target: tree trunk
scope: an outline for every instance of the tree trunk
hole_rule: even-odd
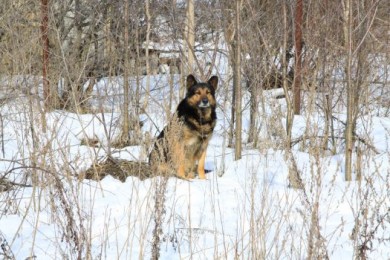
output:
[[[140,108],[140,104],[141,96],[140,98],[141,82],[141,76],[140,78],[141,70],[140,72],[141,64],[141,56],[140,48],[141,44],[140,39],[140,28],[136,26],[135,31],[135,38],[136,60],[136,80],[135,93],[131,95],[133,96],[132,102],[133,110],[132,108],[132,113],[130,114],[130,118],[132,121],[132,136],[130,136],[130,141],[133,143],[139,143],[142,137],[141,132],[139,121]],[[137,13],[134,9],[133,13],[135,14]]]
[[[123,104],[122,119],[123,121],[121,138],[120,143],[124,145],[129,143],[130,124],[129,119],[129,100],[130,102],[129,94],[130,90],[129,81],[129,0],[126,0],[124,8],[124,68],[123,91],[124,95],[123,100]]]
[[[224,8],[225,13],[224,14],[225,17],[229,17],[226,20],[226,24],[224,29],[224,33],[225,41],[227,42],[229,55],[228,56],[228,62],[232,66],[228,66],[228,70],[227,74],[230,82],[230,80],[231,76],[235,73],[231,71],[235,68],[235,56],[234,52],[235,52],[234,42],[235,34],[235,30],[233,18],[233,14],[232,14],[227,10],[231,10],[230,6],[229,4],[229,8]],[[235,119],[235,89],[233,86],[232,96],[231,98],[232,102],[231,109],[230,114],[231,112],[231,118],[228,131],[228,147],[232,148],[233,146],[234,133]]]
[[[291,149],[291,136],[293,120],[294,114],[292,101],[288,91],[287,67],[288,67],[286,55],[282,55],[282,80],[283,80],[282,84],[284,92],[286,99],[287,106],[286,127],[286,149]],[[283,15],[283,22],[284,32],[282,52],[283,54],[287,52],[288,37],[287,12],[287,8],[286,3],[283,3],[283,9],[282,7]]]
[[[300,114],[301,98],[301,85],[302,63],[302,32],[303,10],[303,0],[297,0],[296,4],[295,23],[295,56],[294,85],[293,83],[294,89],[293,88],[294,97],[294,114]]]
[[[48,26],[48,0],[41,0],[41,12],[42,16],[41,27],[41,34],[43,51],[42,60],[42,75],[43,87],[44,103],[44,107],[41,113],[42,121],[42,128],[45,133],[46,131],[46,124],[45,111],[49,108],[51,99],[50,96],[50,86],[48,78],[49,58],[49,49]]]
[[[187,3],[187,18],[186,29],[187,49],[187,64],[188,64],[187,68],[187,72],[189,73],[193,73],[194,69],[194,61],[195,57],[194,56],[195,36],[195,31],[194,33],[195,27],[195,20],[194,5],[194,1],[192,0],[188,0]]]
[[[145,51],[146,67],[146,88],[147,96],[149,96],[150,92],[150,73],[151,75],[150,67],[149,48],[150,40],[151,22],[151,18],[149,4],[149,0],[145,0],[145,5],[146,25],[146,46],[147,46]],[[148,105],[148,98],[146,98],[144,104],[144,108],[145,110]]]
[[[241,0],[236,0],[235,31],[236,31],[235,36],[235,40],[234,48],[235,46],[234,55],[234,64],[233,81],[235,96],[234,104],[235,108],[236,125],[235,130],[235,160],[241,159],[242,147],[242,111],[241,104],[242,100],[241,89],[241,55],[240,32],[240,12]]]
[[[48,0],[41,0],[42,16],[41,31],[42,35],[43,57],[43,61],[42,59],[43,64],[42,71],[43,85],[43,89],[45,104],[45,108],[46,110],[49,106],[50,96],[50,90],[49,81],[47,77],[48,72],[49,60],[49,48],[48,27]]]
[[[257,128],[258,108],[258,88],[257,84],[253,84],[252,80],[248,79],[246,80],[247,88],[250,93],[250,121],[248,137],[248,143],[252,143],[253,141],[253,147],[257,147]]]
[[[347,52],[347,58],[345,66],[345,71],[347,90],[347,118],[345,132],[345,181],[352,181],[352,154],[354,145],[353,134],[353,109],[355,105],[354,92],[351,75],[352,61],[352,23],[351,0],[345,0],[344,9],[344,40],[345,48]]]
[[[295,189],[302,189],[303,185],[302,181],[299,174],[295,159],[294,158],[291,147],[292,139],[292,129],[294,117],[294,105],[288,90],[288,72],[287,74],[288,61],[286,55],[287,51],[288,37],[287,12],[287,4],[283,2],[283,9],[282,7],[283,15],[283,19],[284,35],[283,39],[282,72],[283,88],[286,99],[287,106],[286,125],[286,137],[285,146],[286,160],[289,166],[288,178],[290,186]]]

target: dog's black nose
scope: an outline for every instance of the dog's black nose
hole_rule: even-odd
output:
[[[207,98],[203,98],[202,101],[205,105],[206,104],[208,103],[208,99]]]

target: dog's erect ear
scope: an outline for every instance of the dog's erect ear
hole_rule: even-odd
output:
[[[217,88],[218,82],[218,78],[217,76],[213,76],[209,79],[208,84],[212,86],[212,87],[215,91]]]
[[[192,74],[191,74],[187,76],[186,85],[188,91],[192,86],[194,86],[196,83],[197,85],[197,82],[195,78]]]

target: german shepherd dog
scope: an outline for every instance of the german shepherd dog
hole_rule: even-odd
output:
[[[189,75],[186,80],[186,84],[187,92],[185,97],[178,106],[173,118],[165,128],[160,133],[149,156],[149,162],[153,171],[158,171],[160,174],[174,171],[177,177],[186,179],[193,178],[196,171],[200,179],[205,179],[205,164],[206,150],[216,124],[216,104],[215,93],[218,83],[218,76],[211,77],[207,82],[198,83],[193,75]]]

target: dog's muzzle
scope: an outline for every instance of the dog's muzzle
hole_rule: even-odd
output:
[[[206,98],[205,98],[201,100],[198,106],[198,107],[203,108],[208,108],[210,105],[209,100]]]

